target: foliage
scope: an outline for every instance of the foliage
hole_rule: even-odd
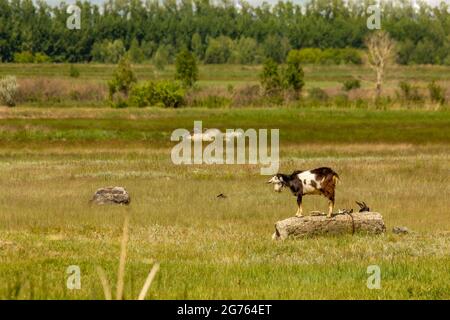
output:
[[[192,53],[187,50],[183,50],[177,55],[175,64],[176,70],[176,74],[175,79],[180,80],[185,87],[192,87],[198,79],[198,69],[196,59]]]
[[[175,108],[180,106],[183,103],[185,92],[181,85],[177,82],[173,81],[148,81],[143,83],[140,83],[133,87],[130,94],[130,101],[135,105],[139,107],[153,106],[156,105],[161,104],[165,107],[171,107]]]
[[[80,73],[78,69],[72,64],[71,63],[69,70],[69,76],[73,78],[78,78],[80,75]]]
[[[0,101],[1,103],[6,105],[7,106],[12,107],[16,105],[16,99],[18,87],[16,77],[12,76],[7,76],[5,77],[0,79]]]
[[[225,36],[221,36],[217,38],[208,38],[208,45],[205,54],[205,63],[216,64],[220,64],[227,63],[231,56],[234,44],[231,38]]]
[[[115,93],[119,93],[127,96],[133,84],[137,81],[136,77],[133,72],[128,58],[124,56],[120,60],[117,67],[116,71],[114,72],[113,79],[108,82],[109,92],[110,97],[112,100]]]
[[[29,51],[24,51],[22,52],[18,52],[14,53],[14,62],[19,63],[33,63],[34,61],[34,54]]]
[[[428,88],[431,101],[442,104],[444,104],[446,99],[445,98],[445,92],[444,88],[439,85],[434,81],[433,80],[430,84],[429,82]]]
[[[286,63],[286,69],[284,72],[284,79],[286,87],[292,89],[297,93],[301,90],[304,85],[304,74],[303,70],[301,66],[301,60],[295,51],[290,51],[287,58]]]
[[[127,53],[130,59],[133,63],[141,63],[144,61],[145,57],[144,51],[143,51],[139,45],[139,42],[135,39],[133,39],[131,43],[130,47]]]
[[[164,70],[165,66],[169,63],[169,48],[166,46],[160,46],[157,50],[153,58],[153,63],[158,70]]]
[[[14,62],[19,63],[46,63],[51,61],[50,57],[43,53],[39,52],[35,54],[29,51],[22,51],[24,52],[20,52],[14,53]]]
[[[399,81],[399,87],[400,91],[396,93],[400,98],[409,101],[413,101],[418,102],[424,99],[421,95],[417,86],[412,85],[405,81],[401,81],[400,83]]]
[[[261,80],[261,84],[264,90],[265,94],[271,96],[275,95],[280,94],[283,86],[283,80],[281,75],[279,71],[278,64],[273,60],[269,58],[264,63],[262,72],[260,76]]]
[[[125,53],[125,47],[121,39],[113,41],[106,40],[100,43],[94,44],[92,51],[92,56],[93,60],[97,62],[112,63],[117,63],[120,59]]]
[[[295,3],[280,2],[276,4],[253,6],[247,3],[240,9],[231,1],[195,1],[195,11],[192,1],[163,0],[163,4],[157,1],[109,0],[102,6],[88,1],[78,3],[82,12],[81,29],[74,32],[66,28],[66,5],[51,6],[44,1],[16,1],[0,0],[0,61],[15,61],[15,54],[25,52],[41,52],[56,62],[66,62],[95,61],[116,63],[127,47],[132,52],[131,59],[136,62],[141,59],[141,49],[146,60],[155,55],[156,48],[163,46],[174,46],[174,50],[169,50],[169,62],[177,51],[184,47],[191,49],[197,58],[209,63],[225,63],[232,57],[240,56],[248,63],[256,63],[263,58],[270,58],[281,64],[290,49],[320,48],[323,57],[305,54],[305,62],[317,59],[322,63],[359,63],[360,59],[353,53],[344,48],[364,49],[364,40],[371,31],[367,29],[365,16],[367,7],[366,1],[326,0],[303,1]],[[397,61],[406,64],[432,63],[441,64],[450,63],[450,30],[449,25],[450,13],[446,5],[432,7],[425,2],[395,1],[382,4],[383,16],[383,28],[399,45],[400,53]],[[236,53],[240,39],[246,39],[247,52],[253,52],[255,42],[263,57],[256,55],[254,60]],[[130,13],[133,19],[124,19]],[[141,45],[136,47],[135,41]]]
[[[350,91],[354,89],[359,89],[361,86],[360,80],[356,79],[351,79],[349,80],[345,80],[343,83],[343,90],[346,91]]]

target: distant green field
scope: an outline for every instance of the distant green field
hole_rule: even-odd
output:
[[[347,110],[331,109],[299,109],[293,108],[271,109],[224,109],[210,110],[197,108],[169,109],[152,108],[119,110],[109,109],[69,109],[65,112],[54,109],[18,108],[6,109],[0,116],[0,141],[4,143],[45,141],[70,141],[74,142],[91,141],[139,141],[167,145],[172,131],[177,128],[185,128],[192,130],[194,120],[203,120],[203,126],[209,128],[216,127],[223,130],[230,128],[279,128],[282,142],[299,144],[306,143],[407,143],[421,144],[448,142],[450,135],[450,111],[433,112],[400,110],[396,111]]]

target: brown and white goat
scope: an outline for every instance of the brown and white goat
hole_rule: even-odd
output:
[[[297,202],[298,208],[296,214],[299,217],[303,216],[302,211],[302,199],[304,195],[324,195],[329,201],[329,206],[328,217],[331,217],[335,201],[335,191],[336,183],[339,178],[338,173],[327,167],[322,167],[311,170],[303,171],[295,171],[290,175],[279,173],[273,176],[267,183],[274,185],[274,190],[279,193],[285,187],[289,187],[293,195],[297,197]]]

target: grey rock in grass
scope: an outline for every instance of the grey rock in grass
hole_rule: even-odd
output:
[[[393,227],[392,232],[395,234],[406,234],[410,233],[409,229],[407,227],[401,226],[395,226],[397,227]]]
[[[275,232],[271,238],[283,240],[290,238],[312,237],[320,235],[328,235],[351,234],[358,233],[375,235],[384,233],[386,229],[383,219],[380,213],[375,212],[351,213],[346,214],[335,214],[330,218],[322,215],[318,216],[313,215],[300,217],[293,217],[280,221],[275,224]]]
[[[115,187],[106,187],[98,189],[95,193],[93,197],[90,201],[91,203],[103,205],[104,204],[113,204],[128,205],[131,200],[129,194],[124,187]]]

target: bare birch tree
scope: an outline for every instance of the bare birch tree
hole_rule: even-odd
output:
[[[382,87],[385,69],[392,61],[395,55],[395,42],[391,38],[387,32],[381,30],[370,34],[366,39],[365,43],[368,49],[368,62],[370,67],[376,71],[376,98],[380,98]]]

